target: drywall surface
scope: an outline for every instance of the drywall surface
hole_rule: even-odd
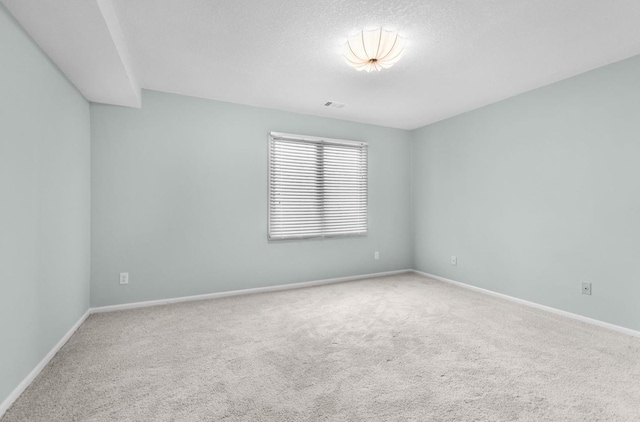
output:
[[[100,306],[234,290],[410,268],[412,255],[410,237],[410,139],[407,131],[143,90],[142,109],[91,104],[92,158],[92,256],[91,305]],[[269,131],[368,141],[369,145],[369,234],[363,237],[268,242],[267,237],[267,140]],[[130,284],[119,285],[119,272],[130,273]],[[374,251],[380,251],[380,260],[374,260]]]
[[[90,128],[89,105],[11,17],[4,7],[0,5],[0,314],[0,403],[5,399],[89,308]]]
[[[635,57],[412,132],[412,172],[415,236],[415,266],[419,270],[630,328],[640,330],[640,194],[640,57]],[[592,282],[593,296],[581,295],[581,282]],[[458,256],[458,266],[450,265],[450,256]]]

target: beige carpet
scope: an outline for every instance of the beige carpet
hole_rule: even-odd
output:
[[[1,421],[275,421],[640,421],[640,340],[411,274],[302,289],[92,315],[7,413]]]

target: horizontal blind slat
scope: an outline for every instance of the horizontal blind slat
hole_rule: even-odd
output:
[[[367,202],[368,198],[367,179],[367,143],[306,138],[300,140],[294,135],[286,135],[286,138],[271,135],[269,143],[269,238],[274,239],[283,239],[313,237],[327,237],[339,235],[359,235],[367,233]]]

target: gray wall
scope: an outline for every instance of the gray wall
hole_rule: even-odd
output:
[[[640,326],[640,127],[640,57],[635,57],[415,131],[412,154],[415,239],[415,265],[419,270],[638,330]],[[581,295],[581,281],[593,282],[593,296]],[[452,254],[458,257],[458,267],[449,265]]]
[[[393,129],[149,91],[144,91],[142,110],[91,104],[92,158],[92,257],[91,304],[98,306],[200,294],[411,268],[409,132]],[[367,237],[277,242],[267,242],[267,131],[275,131],[369,141],[369,233]],[[119,272],[130,272],[130,285],[119,285]],[[380,251],[380,260],[374,260],[374,251]]]
[[[0,400],[1,403],[85,312],[89,305],[89,278],[90,154],[89,105],[14,21],[4,7],[0,5],[0,291]]]

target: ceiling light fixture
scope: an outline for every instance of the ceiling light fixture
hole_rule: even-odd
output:
[[[347,63],[358,71],[364,70],[368,72],[381,70],[392,66],[401,58],[404,47],[405,39],[395,31],[380,28],[371,30],[363,30],[349,38],[343,49],[343,55]]]

